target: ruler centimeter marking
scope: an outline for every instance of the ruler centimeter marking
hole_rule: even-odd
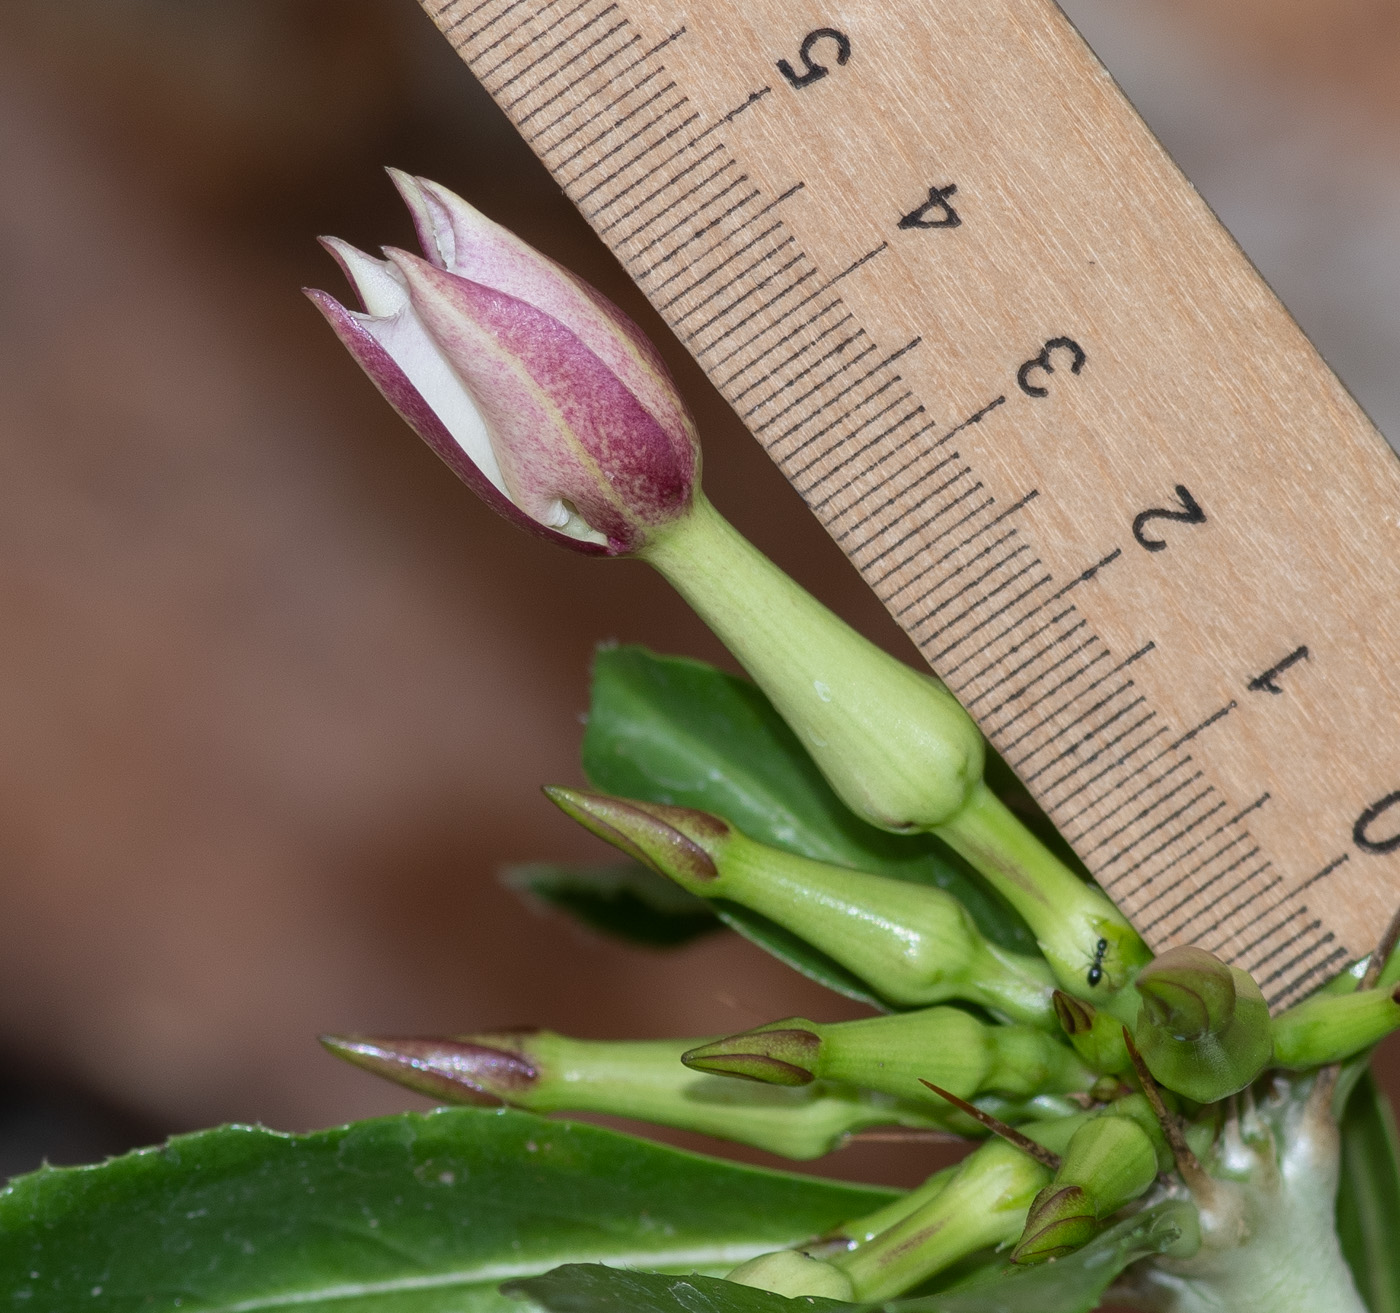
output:
[[[1095,874],[1154,947],[1196,942],[1251,970],[1274,1008],[1291,1002],[1370,947],[1400,888],[1400,467],[1048,0],[953,0],[892,15],[884,0],[849,0],[829,16],[815,0],[422,0],[424,7]]]

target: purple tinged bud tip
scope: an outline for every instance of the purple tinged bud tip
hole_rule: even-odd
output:
[[[1011,1255],[1012,1261],[1021,1265],[1029,1265],[1064,1256],[1080,1248],[1093,1238],[1099,1227],[1094,1209],[1085,1191],[1079,1187],[1050,1185],[1037,1195],[1030,1208],[1022,1238]]]
[[[728,824],[718,817],[694,809],[635,801],[561,786],[546,786],[543,791],[558,807],[589,830],[639,862],[687,887],[715,880],[720,874],[716,860],[731,832]]]
[[[389,249],[381,262],[334,238],[324,242],[362,299],[363,312],[348,310],[324,292],[307,293],[387,399],[458,475],[508,519],[576,550],[612,555],[635,552],[658,529],[689,512],[698,480],[699,452],[693,423],[659,356],[637,327],[600,294],[439,185],[391,170],[392,179],[411,210],[427,259]]]
[[[1089,1033],[1093,1028],[1096,1010],[1089,1004],[1057,989],[1052,993],[1052,1003],[1058,1020],[1067,1037],[1072,1038]]]
[[[821,1038],[811,1031],[789,1022],[780,1022],[771,1027],[739,1034],[701,1046],[682,1055],[682,1062],[690,1068],[712,1074],[731,1076],[767,1084],[786,1086],[809,1085],[815,1078],[814,1068],[821,1049]]]
[[[323,1036],[320,1041],[331,1053],[369,1071],[428,1096],[451,1103],[490,1106],[515,1103],[528,1093],[538,1078],[538,1071],[522,1053],[476,1041],[483,1038],[509,1042],[505,1036],[372,1038]]]

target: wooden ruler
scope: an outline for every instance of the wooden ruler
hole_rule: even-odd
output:
[[[1050,0],[422,0],[434,19],[942,677],[955,690],[1103,884],[1154,947],[1196,942],[1251,970],[1277,1008],[1369,949],[1400,898],[1400,464]]]

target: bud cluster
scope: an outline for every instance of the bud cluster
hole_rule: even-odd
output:
[[[787,1295],[880,1302],[989,1247],[1011,1245],[1021,1266],[1062,1258],[1092,1241],[1112,1216],[1154,1191],[1193,1198],[1215,1226],[1229,1191],[1203,1168],[1192,1143],[1219,1157],[1240,1131],[1219,1132],[1266,1071],[1308,1071],[1354,1058],[1400,1025],[1400,972],[1386,941],[1373,967],[1272,1018],[1252,977],[1200,948],[1178,946],[1155,959],[1123,915],[1036,839],[984,779],[987,749],[975,724],[940,681],[889,656],[838,619],[750,545],[702,495],[695,427],[657,352],[616,306],[435,183],[394,173],[426,256],[388,249],[383,260],[326,239],[365,307],[353,312],[319,291],[311,297],[392,405],[473,489],[516,524],[583,553],[642,558],[673,584],[746,669],[845,808],[847,820],[897,834],[931,835],[968,863],[1023,921],[1040,953],[1014,952],[984,933],[957,896],[937,886],[815,859],[745,834],[728,816],[672,804],[661,781],[651,801],[565,786],[545,790],[560,809],[628,856],[717,908],[743,909],[860,982],[889,1014],[829,1024],[795,1017],[720,1038],[619,1042],[574,1040],[545,1031],[418,1039],[326,1039],[337,1055],[439,1099],[537,1110],[606,1113],[719,1136],[800,1159],[815,1156],[876,1125],[996,1136],[920,1189],[807,1248],[762,1256],[731,1272],[731,1280]],[[686,738],[682,723],[654,730]],[[1337,1072],[1315,1084],[1326,1095]]]

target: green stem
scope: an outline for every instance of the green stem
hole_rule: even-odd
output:
[[[1062,987],[1131,1023],[1136,1020],[1137,1000],[1128,986],[1152,955],[1126,919],[1104,895],[1082,881],[1037,840],[983,782],[977,785],[957,814],[933,829],[935,833],[963,856],[1022,914]]]

